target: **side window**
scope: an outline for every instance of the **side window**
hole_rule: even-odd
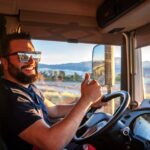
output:
[[[81,82],[83,81],[85,73],[87,72],[91,73],[92,71],[92,53],[93,47],[96,45],[92,44],[87,44],[79,43],[75,44],[63,42],[42,41],[40,40],[33,40],[33,44],[34,44],[36,50],[41,51],[42,51],[42,56],[41,61],[39,64],[38,69],[40,74],[40,78],[39,79],[36,83],[36,85],[43,93],[46,98],[56,104],[66,104],[73,103],[80,98],[80,90]]]
[[[143,77],[144,92],[144,99],[150,99],[150,57],[149,53],[150,49],[150,46],[145,46],[147,47],[142,47],[141,49],[142,59],[142,63]]]

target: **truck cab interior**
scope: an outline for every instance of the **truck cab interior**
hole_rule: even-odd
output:
[[[77,132],[73,139],[76,143],[83,144],[87,143],[94,146],[98,150],[109,150],[113,148],[125,150],[150,150],[150,78],[150,59],[144,59],[144,56],[149,55],[150,47],[150,15],[149,11],[150,7],[150,0],[54,0],[38,0],[34,1],[28,0],[0,0],[0,39],[5,33],[20,32],[26,32],[31,34],[33,40],[38,40],[64,42],[76,44],[80,43],[93,44],[99,44],[93,48],[93,52],[91,56],[92,60],[92,76],[100,82],[103,87],[104,93],[103,101],[111,103],[106,108],[98,110],[89,110]],[[113,58],[118,51],[114,49],[118,46],[120,47],[120,70],[118,76],[114,72],[115,63],[116,59]],[[0,150],[5,150],[7,146],[1,141],[0,146]],[[5,116],[2,113],[0,121]],[[82,52],[78,52],[79,56]]]

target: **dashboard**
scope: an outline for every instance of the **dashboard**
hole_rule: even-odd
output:
[[[150,100],[143,100],[143,102],[138,109],[134,110],[126,110],[126,111],[120,120],[126,127],[129,127],[129,134],[130,142],[130,146],[134,147],[136,147],[132,149],[136,149],[139,148],[139,150],[150,150]]]
[[[144,139],[148,141],[150,141],[150,114],[146,114],[139,116],[135,121],[133,127],[133,133],[135,136],[139,136],[139,137]]]

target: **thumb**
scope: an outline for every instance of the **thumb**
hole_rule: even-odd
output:
[[[88,73],[85,74],[85,80],[84,78],[83,84],[87,84],[89,82],[90,78],[90,74]]]

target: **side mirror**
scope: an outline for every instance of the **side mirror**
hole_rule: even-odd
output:
[[[101,86],[105,86],[102,89],[103,94],[111,93],[115,91],[119,91],[120,90],[121,80],[121,46],[113,45],[98,45],[93,48],[92,62],[92,72],[93,78],[97,80],[101,85]],[[120,98],[116,99],[118,100],[113,100],[108,103],[107,107],[103,107],[103,111],[108,113],[110,114],[114,114],[115,110],[120,106]]]
[[[109,45],[96,45],[93,50],[92,61],[92,70],[94,79],[98,80],[101,85],[101,86],[105,86],[106,85],[110,87],[113,85],[114,85],[115,79],[115,73],[114,56],[114,51],[113,46]]]

